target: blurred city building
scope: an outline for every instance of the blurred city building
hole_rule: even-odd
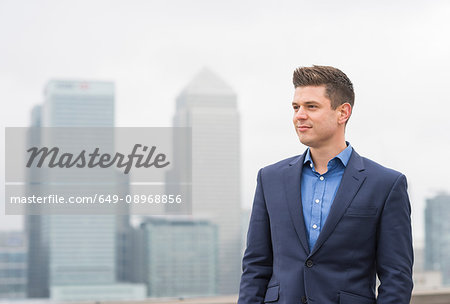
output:
[[[241,226],[242,224],[241,237],[241,243],[242,241],[241,248],[241,252],[242,256],[244,255],[247,243],[247,236],[249,225],[251,213],[251,209],[242,209],[242,221]]]
[[[34,215],[28,214],[25,218],[26,232],[30,242],[28,255],[30,262],[28,277],[28,296],[33,298],[48,297],[55,300],[96,300],[119,299],[143,299],[146,294],[145,285],[118,283],[125,275],[125,245],[124,236],[130,228],[128,215],[98,215],[94,214],[76,215]],[[32,127],[114,127],[114,84],[110,82],[94,82],[55,80],[48,83],[45,90],[45,100],[42,106],[35,107],[32,112]],[[89,129],[84,129],[86,141],[80,142],[73,139],[70,133],[63,133],[58,142],[75,148],[89,144],[103,147],[110,151],[114,149],[114,138],[110,131],[105,131],[105,138],[89,138]],[[106,184],[117,193],[127,194],[127,180],[111,171],[105,170],[92,170],[89,177],[102,185]],[[67,180],[74,173],[52,172],[45,177],[45,184],[40,185],[43,192],[49,192],[59,186],[58,182]],[[46,146],[51,146],[53,134],[42,129],[41,136],[32,136],[28,141]],[[30,179],[40,174],[39,169],[30,170]],[[85,190],[83,184],[79,184],[80,195],[88,195]],[[95,189],[96,182],[90,184]]]
[[[194,219],[190,216],[175,215],[177,216],[162,216],[146,217],[136,231],[134,246],[134,263],[133,270],[135,282],[141,282],[146,283],[149,297],[186,297],[215,295],[217,291],[217,252],[217,227],[207,220],[199,219]]]
[[[176,110],[173,120],[173,127],[191,127],[192,133],[192,155],[187,153],[179,155],[186,162],[192,162],[192,172],[178,174],[192,174],[192,193],[190,193],[191,200],[184,213],[189,213],[195,216],[205,217],[218,226],[218,247],[217,290],[218,294],[233,294],[237,292],[241,273],[241,233],[240,164],[240,123],[236,93],[225,82],[209,69],[204,68],[196,75],[182,91],[176,100]]]
[[[27,245],[26,238],[23,232],[15,231],[0,231],[0,299],[21,299],[26,298],[27,276]]]
[[[424,263],[425,259],[425,251],[424,244],[420,244],[416,242],[414,245],[414,261],[413,274],[414,290],[417,291],[435,290],[442,287],[442,275],[440,271],[426,271]]]
[[[422,242],[415,241],[413,245],[414,251],[414,257],[413,272],[421,272],[425,271],[425,250],[424,243]]]
[[[421,272],[414,272],[413,275],[414,289],[417,291],[424,291],[437,290],[441,288],[442,288],[442,275],[440,271],[423,271]]]
[[[432,198],[426,200],[425,217],[425,270],[430,271],[437,271],[442,273],[442,280],[444,285],[450,285],[450,202],[450,195],[442,193]]]

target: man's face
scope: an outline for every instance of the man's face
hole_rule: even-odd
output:
[[[339,120],[339,107],[335,110],[332,109],[330,100],[326,96],[326,90],[325,86],[305,86],[295,88],[294,99],[292,103],[294,111],[293,122],[300,141],[305,145],[310,147],[317,148],[329,146],[338,143],[342,138],[344,127]]]

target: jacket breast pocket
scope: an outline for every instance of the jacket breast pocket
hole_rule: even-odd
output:
[[[362,296],[347,292],[343,291],[340,291],[340,299],[339,303],[342,304],[376,304],[375,299],[368,298],[364,296]]]
[[[264,303],[269,303],[277,301],[279,297],[279,285],[274,285],[276,286],[272,286],[268,287],[265,296]]]
[[[346,216],[361,217],[371,217],[376,215],[378,210],[378,208],[376,207],[370,207],[360,208],[348,207],[344,215]]]

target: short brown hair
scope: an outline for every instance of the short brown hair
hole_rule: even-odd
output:
[[[319,86],[324,85],[326,89],[326,96],[330,99],[332,108],[335,109],[339,106],[347,102],[353,107],[355,97],[352,83],[345,73],[338,69],[330,66],[322,66],[314,65],[311,67],[300,67],[295,70],[293,74],[293,83],[295,88],[305,86]]]

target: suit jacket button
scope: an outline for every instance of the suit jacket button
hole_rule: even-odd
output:
[[[311,268],[314,264],[312,260],[307,260],[306,262],[306,266],[309,268]]]
[[[307,303],[307,299],[306,296],[304,296],[301,298],[301,302],[303,303]]]

